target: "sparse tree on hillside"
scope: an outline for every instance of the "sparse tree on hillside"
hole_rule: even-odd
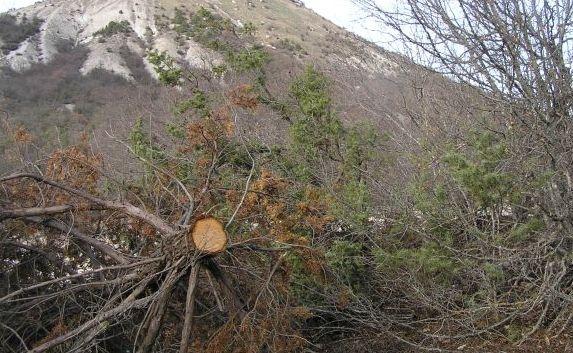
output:
[[[457,333],[449,336],[460,338],[485,335],[490,332],[503,332],[508,340],[522,343],[534,336],[556,337],[569,329],[573,316],[573,301],[571,297],[571,261],[573,221],[573,140],[571,136],[573,125],[573,93],[571,69],[573,54],[571,39],[573,32],[573,2],[566,0],[531,1],[523,0],[406,0],[391,10],[375,0],[354,0],[373,18],[381,24],[381,30],[391,32],[409,53],[416,53],[412,59],[450,77],[455,81],[478,88],[485,100],[483,108],[489,118],[488,128],[494,134],[481,132],[474,138],[463,137],[449,142],[456,146],[440,162],[421,172],[432,176],[424,179],[415,196],[417,225],[410,223],[428,244],[439,244],[439,253],[412,253],[410,249],[383,256],[387,265],[407,256],[430,259],[453,257],[457,263],[485,262],[483,272],[495,286],[489,303],[480,301],[483,292],[473,292],[484,282],[472,280],[472,270],[462,277],[458,293],[463,303],[451,301],[433,290],[422,300],[433,312],[429,319],[457,327]],[[415,275],[403,291],[414,298],[428,286],[422,283],[413,284]],[[469,302],[484,304],[478,312]],[[464,312],[465,318],[455,318],[457,313]],[[439,337],[423,334],[427,340]],[[526,304],[522,307],[515,303],[519,301]],[[446,297],[455,298],[451,291]]]
[[[571,39],[573,32],[573,2],[566,0],[538,1],[510,0],[495,1],[441,0],[408,0],[393,10],[384,9],[374,0],[354,0],[361,6],[407,47],[417,49],[418,56],[412,59],[420,63],[426,64],[456,80],[479,88],[494,102],[504,108],[509,125],[520,124],[527,128],[541,142],[547,146],[547,152],[564,147],[562,138],[569,129],[572,117],[573,91],[571,69],[573,54]],[[550,154],[551,160],[557,162],[556,157]]]

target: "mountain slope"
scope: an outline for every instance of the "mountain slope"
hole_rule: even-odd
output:
[[[92,52],[84,68],[85,73],[96,67],[108,68],[127,78],[131,76],[125,65],[119,58],[106,56],[97,44],[97,32],[102,30],[111,22],[127,21],[140,43],[136,45],[134,39],[128,41],[129,46],[140,50],[146,47],[169,51],[172,56],[196,65],[197,59],[206,54],[195,48],[191,54],[182,54],[170,31],[174,26],[167,20],[173,17],[176,8],[193,11],[203,6],[231,21],[240,27],[247,23],[253,23],[259,30],[257,36],[260,43],[274,50],[281,46],[286,46],[304,57],[310,57],[321,62],[334,64],[343,63],[354,68],[367,70],[373,74],[391,74],[395,63],[383,54],[375,46],[367,44],[308,10],[288,0],[263,2],[206,0],[193,2],[166,0],[146,0],[96,1],[80,0],[62,1],[54,0],[36,4],[12,13],[21,19],[23,15],[29,18],[38,17],[44,21],[38,34],[22,43],[17,49],[8,53],[3,60],[4,64],[17,71],[27,70],[33,62],[49,63],[58,51],[58,44],[63,40],[88,46]]]
[[[337,112],[344,124],[366,123],[392,140],[394,149],[403,151],[420,147],[420,134],[457,134],[459,129],[468,124],[468,97],[475,98],[475,92],[454,84],[436,73],[415,65],[400,55],[388,52],[336,26],[295,1],[287,0],[260,1],[216,0],[185,1],[177,0],[48,0],[3,16],[16,25],[29,23],[36,17],[42,20],[37,32],[0,52],[0,87],[1,103],[14,120],[43,135],[42,144],[49,144],[56,139],[68,141],[73,132],[88,130],[101,134],[104,126],[124,133],[136,117],[151,115],[161,125],[172,119],[173,100],[183,99],[190,93],[187,89],[171,90],[157,84],[158,75],[150,60],[150,53],[164,53],[173,59],[174,64],[192,72],[195,78],[217,76],[206,81],[226,89],[253,80],[240,78],[241,74],[219,72],[229,66],[229,53],[224,46],[230,43],[237,49],[259,48],[270,59],[265,65],[266,86],[269,92],[281,99],[289,100],[288,87],[292,80],[309,65],[316,67],[332,81],[331,89]],[[270,143],[285,135],[287,125],[280,112],[270,109],[255,115],[252,134]],[[193,26],[205,26],[205,33],[193,34]],[[220,28],[211,33],[210,24]],[[0,30],[0,39],[7,37]]]
[[[231,24],[229,35],[249,46],[259,45],[271,58],[265,71],[269,90],[278,94],[285,91],[291,80],[308,65],[316,66],[333,81],[332,89],[339,115],[344,122],[353,124],[358,119],[373,125],[382,132],[405,131],[410,135],[415,124],[412,111],[424,107],[418,100],[420,87],[425,87],[435,95],[449,84],[438,76],[355,36],[290,0],[264,1],[204,0],[190,2],[179,0],[49,0],[9,13],[14,22],[19,23],[38,17],[43,21],[37,32],[0,56],[4,77],[0,83],[0,93],[4,100],[2,104],[15,120],[49,137],[42,139],[45,143],[64,133],[64,141],[73,132],[121,123],[117,129],[122,130],[136,117],[153,113],[156,120],[166,122],[170,117],[168,97],[176,94],[155,85],[149,77],[158,78],[156,71],[149,62],[149,52],[166,52],[178,66],[205,73],[225,65],[225,53],[180,31],[177,17],[190,18],[202,8]],[[272,110],[258,115],[254,134],[264,138],[273,138],[284,135],[284,121]],[[231,74],[219,78],[218,84],[229,87],[236,81]],[[108,74],[115,75],[125,81],[109,80]],[[148,101],[155,104],[142,111]],[[36,82],[24,88],[23,82]],[[240,34],[253,29],[249,35]]]

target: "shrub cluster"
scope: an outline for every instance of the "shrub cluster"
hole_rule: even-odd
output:
[[[39,33],[43,20],[36,17],[29,19],[25,16],[19,22],[17,17],[9,14],[0,14],[0,40],[1,44],[0,49],[5,54],[18,48],[18,47],[23,41],[37,33]]]
[[[115,21],[110,22],[104,27],[94,33],[94,36],[99,36],[107,38],[112,36],[116,34],[122,33],[127,34],[133,32],[130,23],[126,20],[124,20],[119,22]]]
[[[154,69],[158,75],[161,82],[170,86],[175,86],[179,84],[181,79],[183,75],[183,71],[176,64],[174,59],[165,52],[160,52],[157,50],[148,53],[148,58],[149,62],[153,65]]]
[[[261,46],[253,45],[245,47],[244,41],[240,39],[237,33],[252,36],[256,31],[256,27],[251,23],[247,23],[243,28],[237,29],[235,25],[227,19],[213,13],[203,7],[189,17],[180,9],[176,9],[175,16],[172,21],[178,34],[192,39],[204,46],[223,54],[227,63],[225,66],[219,66],[214,69],[214,74],[221,76],[229,67],[240,72],[252,70],[260,70],[269,59],[268,55]]]

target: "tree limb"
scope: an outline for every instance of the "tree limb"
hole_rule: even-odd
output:
[[[117,210],[144,221],[155,227],[160,232],[169,237],[177,234],[177,230],[163,220],[159,217],[143,210],[135,206],[128,202],[121,202],[104,200],[85,192],[54,181],[49,180],[39,175],[24,173],[13,175],[0,179],[0,183],[12,180],[27,178],[58,188],[67,192],[85,199],[107,209]]]
[[[199,264],[195,263],[191,269],[188,285],[186,300],[186,308],[184,325],[182,331],[182,336],[180,346],[179,353],[187,353],[192,329],[195,298],[195,291],[196,289],[198,276],[200,268]]]
[[[41,216],[57,214],[63,213],[74,210],[76,207],[69,205],[58,205],[60,206],[42,207],[23,208],[17,209],[0,209],[0,222],[6,219],[26,217]]]
[[[130,262],[125,255],[122,254],[109,245],[91,237],[81,232],[75,228],[69,226],[60,221],[50,220],[45,221],[38,217],[26,217],[25,221],[43,225],[63,232],[69,234],[78,240],[93,247],[109,257],[119,264],[126,264]]]

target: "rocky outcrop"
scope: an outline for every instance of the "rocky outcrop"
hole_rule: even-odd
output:
[[[35,63],[49,63],[59,51],[63,42],[85,46],[90,52],[80,71],[85,75],[97,68],[109,70],[129,80],[133,80],[133,75],[120,54],[120,49],[125,45],[144,59],[147,69],[151,75],[156,74],[145,58],[147,50],[165,51],[183,65],[208,70],[224,61],[219,53],[208,49],[190,39],[177,36],[168,20],[173,17],[175,7],[195,11],[200,5],[208,8],[242,27],[242,23],[252,23],[256,26],[258,41],[272,50],[277,50],[276,43],[284,39],[296,44],[292,48],[299,48],[316,62],[332,65],[342,65],[350,69],[363,70],[373,75],[391,76],[396,68],[396,63],[371,43],[367,43],[332,24],[304,7],[304,3],[299,0],[277,0],[272,2],[255,2],[249,7],[245,3],[236,1],[206,0],[190,2],[168,0],[48,0],[11,13],[17,16],[38,17],[44,20],[39,33],[23,41],[17,49],[0,58],[0,65],[6,65],[16,71],[24,71]],[[128,23],[132,30],[131,34],[120,33],[116,35],[102,36],[97,33],[112,21],[119,23]],[[292,52],[293,57],[304,60],[303,54]]]

